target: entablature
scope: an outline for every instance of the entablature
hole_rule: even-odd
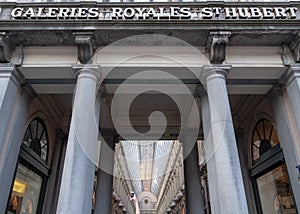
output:
[[[185,84],[191,87],[192,92],[194,87],[201,83],[199,79],[200,73],[204,65],[210,65],[205,47],[193,47],[192,52],[184,51],[183,47],[162,47],[158,46],[154,47],[140,46],[136,49],[129,46],[119,46],[100,52],[105,48],[99,47],[93,62],[100,65],[102,74],[104,78],[103,82],[106,86],[106,90],[108,94],[113,94],[120,84],[127,80],[127,84],[151,84],[175,86],[177,82],[167,76],[155,75],[155,72],[149,73],[141,78],[130,78],[134,75],[142,71],[159,71],[170,74],[179,79]],[[224,63],[232,66],[227,79],[228,91],[233,94],[237,93],[264,94],[275,84],[286,71],[289,64],[294,63],[292,53],[279,46],[262,46],[258,47],[246,46],[229,46],[226,51],[226,59]],[[38,93],[73,93],[76,77],[72,71],[72,66],[78,63],[76,46],[57,46],[53,47],[23,47],[24,59],[18,67],[28,81]],[[198,50],[198,56],[194,50]],[[18,62],[19,58],[13,59]]]
[[[299,10],[300,6],[300,1],[272,2],[256,2],[255,4],[251,2],[214,1],[202,2],[146,2],[142,3],[126,2],[119,4],[100,2],[86,2],[53,2],[31,3],[13,3],[5,2],[1,3],[0,24],[0,30],[12,31],[17,30],[56,30],[60,31],[65,30],[135,30],[140,30],[144,29],[151,30],[177,29],[192,30],[237,30],[242,28],[244,30],[265,30],[270,28],[279,30],[288,29],[298,29],[300,18]]]

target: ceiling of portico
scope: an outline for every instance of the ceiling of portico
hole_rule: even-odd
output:
[[[143,133],[149,131],[149,117],[153,111],[162,111],[166,118],[155,118],[153,128],[158,132],[163,128],[162,124],[167,123],[166,138],[175,139],[180,128],[181,122],[180,113],[177,106],[186,104],[186,93],[181,93],[181,84],[188,89],[188,93],[196,97],[200,95],[196,89],[201,85],[200,77],[203,65],[209,64],[207,58],[207,50],[203,47],[193,47],[192,49],[173,46],[137,46],[118,46],[99,53],[95,57],[95,62],[100,64],[101,70],[104,77],[102,88],[104,92],[101,107],[101,128],[113,130],[116,126],[125,132],[132,126],[137,131]],[[280,78],[287,70],[284,63],[292,63],[291,54],[287,51],[283,52],[282,47],[258,46],[254,47],[248,46],[229,46],[227,49],[226,64],[233,65],[227,78],[228,91],[233,100],[239,102],[240,97],[247,96],[266,95],[273,85],[277,84]],[[77,50],[75,46],[63,46],[59,47],[24,47],[24,57],[23,64],[17,67],[38,94],[51,94],[57,96],[66,110],[70,112],[76,78],[72,70],[72,64],[77,63]],[[119,97],[113,102],[114,95],[121,86],[127,88],[133,88],[133,93],[120,90],[125,95]],[[132,97],[136,93],[140,94],[133,101],[129,108],[123,105],[127,99]],[[122,103],[114,107],[117,113],[113,119],[111,111],[112,103]],[[163,94],[174,95],[178,103]],[[126,111],[130,116],[130,124],[126,123]],[[123,62],[122,64],[112,68],[108,66],[117,64]],[[182,61],[186,66],[179,66]],[[124,63],[127,56],[130,60]],[[200,107],[199,99],[196,99]],[[147,91],[142,92],[146,87]],[[18,56],[16,51],[14,56]]]
[[[113,118],[112,115],[111,102],[113,98],[113,94],[110,94],[103,98],[101,102],[101,110],[100,125],[101,133],[105,135],[109,130],[109,133],[116,130],[118,134],[127,133],[126,137],[130,137],[130,139],[135,139],[135,134],[131,131],[133,130],[139,134],[136,139],[141,139],[141,136],[148,136],[144,139],[149,139],[153,138],[155,139],[162,134],[162,139],[177,139],[182,126],[182,115],[184,111],[180,112],[178,106],[187,103],[186,95],[178,95],[176,100],[179,104],[176,103],[167,95],[156,93],[148,93],[139,95],[132,101],[129,110],[123,106],[118,106],[113,110],[117,112]],[[262,95],[229,95],[230,103],[233,116],[243,121],[246,116],[247,118],[247,112],[250,112],[266,97]],[[70,121],[70,114],[72,106],[72,95],[61,94],[55,95],[58,99],[60,103],[64,108],[69,121]],[[149,123],[150,114],[157,111],[161,112],[165,116],[166,122],[160,117],[161,115],[154,117],[155,122]],[[199,115],[201,121],[201,101],[196,97],[196,102],[198,107]],[[202,124],[200,121],[199,130],[199,139],[203,138]],[[145,134],[151,130],[155,132],[153,136],[149,136]],[[129,116],[129,124],[125,119]],[[125,113],[129,111],[129,115]]]
[[[130,84],[177,84],[180,80],[188,87],[193,87],[189,85],[200,85],[202,66],[209,65],[207,57],[207,52],[204,47],[198,47],[150,46],[152,47],[142,46],[137,47],[131,46],[116,46],[104,50],[100,48],[100,50],[95,57],[94,63],[99,64],[101,68],[101,72],[107,93],[112,93],[118,86],[126,81]],[[226,64],[230,64],[232,67],[227,78],[228,89],[230,94],[266,94],[269,89],[274,85],[287,70],[284,64],[293,63],[290,52],[279,47],[274,47],[264,46],[260,47],[240,46],[229,46],[227,49]],[[22,65],[19,69],[38,94],[70,94],[74,92],[74,86],[76,82],[76,78],[71,68],[73,64],[77,64],[77,52],[76,47],[26,47],[24,50],[24,59]],[[14,54],[16,62],[18,59],[18,50]]]

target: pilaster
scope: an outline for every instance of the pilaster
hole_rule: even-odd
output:
[[[23,77],[22,76],[17,70],[14,65],[10,64],[6,63],[8,64],[0,64],[0,116],[1,120],[0,127],[0,150],[2,146],[6,141],[5,138],[8,139],[7,135],[11,133],[7,131],[9,127],[9,124],[13,116],[14,108],[14,106],[18,101],[21,95],[21,85],[24,81]]]
[[[298,182],[298,171],[295,167],[300,163],[300,147],[298,143],[300,139],[299,132],[294,128],[295,124],[294,117],[288,97],[287,93],[282,85],[275,85],[271,90],[268,95],[270,100],[273,113],[276,124],[277,133],[280,142],[280,146],[282,147],[289,176],[289,180],[293,190],[294,197],[295,199],[300,198],[300,186]],[[300,210],[300,204],[299,200],[295,200],[297,210]],[[295,96],[294,99],[298,99]]]
[[[15,173],[15,168],[17,164],[19,154],[20,146],[21,146],[26,123],[27,122],[29,109],[32,98],[30,91],[23,87],[17,86],[10,80],[7,86],[6,90],[4,90],[5,95],[3,100],[0,101],[4,103],[2,103],[0,115],[1,121],[1,128],[0,132],[1,136],[0,145],[0,178],[1,182],[0,189],[0,214],[5,213],[6,208],[9,197],[11,190]],[[2,83],[0,85],[2,88]]]
[[[292,110],[297,126],[298,131],[300,134],[300,63],[298,64],[294,64],[290,65],[290,67],[285,77],[283,78],[287,93],[291,106]]]

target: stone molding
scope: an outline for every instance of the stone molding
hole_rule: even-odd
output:
[[[26,85],[26,81],[22,73],[18,71],[15,65],[7,63],[6,63],[1,64],[0,62],[0,78],[3,77],[10,77],[14,83],[15,85],[19,85],[24,86]]]
[[[5,32],[0,32],[0,63],[8,63],[10,62],[13,50],[11,49],[13,49],[10,43],[8,38],[8,34]]]
[[[82,74],[86,74],[86,77],[95,78],[98,83],[101,79],[102,78],[100,66],[95,64],[87,64],[83,65],[79,64],[76,64],[72,66],[72,67],[74,74],[78,77],[79,75],[82,76]]]
[[[294,79],[300,78],[300,64],[291,64],[286,74],[281,78],[280,82],[281,82],[287,86],[291,84],[292,83]]]
[[[299,32],[289,41],[291,41],[288,45],[288,46],[291,51],[293,55],[293,57],[295,61],[296,62],[300,62],[300,32]]]
[[[227,31],[221,31],[217,32],[210,32],[207,41],[207,47],[209,54],[209,59],[212,64],[221,64],[225,60],[226,54],[226,46],[229,40],[229,38],[231,34],[231,32]]]
[[[94,54],[95,46],[93,40],[93,33],[86,33],[76,32],[78,33],[74,33],[75,39],[75,43],[78,47],[78,59],[82,64],[86,64],[89,63],[92,58]]]
[[[207,65],[209,66],[204,66],[202,71],[200,75],[201,75],[200,77],[203,82],[204,83],[206,84],[210,79],[217,78],[223,78],[225,79],[231,69],[231,65]]]
[[[281,84],[277,84],[273,86],[268,93],[267,96],[272,99],[274,95],[275,96],[283,96],[283,85]]]

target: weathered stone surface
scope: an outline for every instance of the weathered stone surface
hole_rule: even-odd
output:
[[[99,70],[88,69],[84,68],[80,70],[77,65],[74,69],[78,77],[72,115],[71,124],[69,133],[68,142],[63,172],[60,192],[57,210],[57,213],[61,214],[68,213],[90,213],[92,208],[92,198],[94,179],[95,164],[87,152],[89,149],[94,150],[98,150],[95,147],[98,136],[98,129],[94,123],[95,115],[92,111],[94,109],[95,105],[97,89],[97,83],[100,77]],[[90,148],[85,148],[86,145]]]
[[[88,63],[92,58],[94,53],[95,48],[92,36],[92,33],[74,33],[75,38],[75,42],[78,47],[78,58],[81,63],[84,64]]]
[[[248,214],[248,210],[244,186],[242,176],[240,163],[237,148],[231,112],[226,85],[225,79],[231,67],[227,65],[214,66],[216,67],[210,66],[204,67],[202,77],[205,81],[208,97],[210,109],[211,125],[213,148],[214,150],[216,179],[218,188],[217,195],[219,206],[216,213],[223,214],[231,213],[242,214]]]
[[[295,62],[300,62],[300,32],[298,32],[298,33],[289,39],[291,40],[287,42],[289,42],[288,45],[293,54],[293,55]]]
[[[0,63],[6,63],[10,62],[11,57],[12,53],[12,46],[9,42],[7,33],[3,32],[0,32]]]
[[[216,64],[220,64],[225,60],[226,52],[226,46],[228,42],[228,39],[231,33],[232,32],[225,31],[222,31],[218,32],[210,32],[208,38],[207,42],[207,46],[209,54],[209,59],[211,63]]]

